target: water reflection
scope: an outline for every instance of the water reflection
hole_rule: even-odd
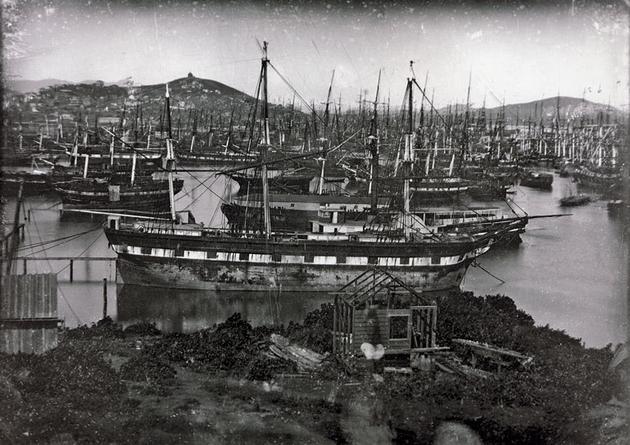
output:
[[[117,291],[117,321],[125,327],[142,321],[154,323],[161,330],[168,332],[191,332],[208,327],[223,321],[237,311],[254,326],[287,324],[291,321],[302,321],[307,313],[320,307],[321,304],[332,301],[330,296],[321,292],[282,293],[277,291],[261,292],[186,290],[132,285],[119,285]]]

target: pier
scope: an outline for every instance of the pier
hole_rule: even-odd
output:
[[[39,256],[37,257],[17,257],[12,260],[18,263],[22,262],[22,268],[21,272],[23,276],[29,273],[28,263],[34,261],[59,261],[67,263],[69,271],[69,282],[74,282],[74,262],[109,262],[116,261],[116,257],[88,257],[66,256],[55,256],[53,257]],[[7,261],[5,258],[0,259],[0,264]],[[100,280],[85,280],[88,281],[101,281]]]

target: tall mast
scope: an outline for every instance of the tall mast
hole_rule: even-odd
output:
[[[408,220],[410,212],[410,173],[411,156],[413,144],[413,78],[407,78],[408,111],[407,132],[405,136],[405,147],[403,161],[403,197],[404,201],[403,210],[403,229],[406,239],[410,234],[410,225],[408,224]],[[410,61],[410,67],[413,74],[413,61]]]
[[[174,195],[173,176],[174,150],[173,152],[170,118],[170,114],[169,93],[168,84],[166,84],[166,90],[165,94],[167,119],[168,125],[168,137],[166,141],[166,168],[168,172],[169,198],[171,215],[171,219],[174,223],[176,220],[176,216]],[[134,166],[135,168],[135,161]]]
[[[267,53],[267,47],[268,43],[264,40],[263,47],[262,68],[261,72],[262,76],[263,102],[263,143],[261,149],[261,160],[262,162],[261,171],[263,194],[263,209],[265,237],[269,240],[271,233],[271,224],[269,204],[269,193],[267,173],[266,156],[267,150],[270,144],[269,125],[268,94],[267,69],[268,60]]]
[[[322,160],[320,171],[320,176],[318,186],[318,193],[320,196],[323,192],[323,189],[325,178],[326,154],[329,147],[329,137],[328,133],[329,117],[330,112],[329,108],[332,89],[334,78],[335,70],[333,70],[327,96],[325,107],[324,115],[323,142],[324,146],[322,147],[323,151]],[[316,119],[315,110],[313,106],[313,117],[314,123],[316,123]]]
[[[464,116],[463,131],[463,138],[462,151],[458,161],[458,172],[460,172],[462,167],[462,163],[465,155],[468,149],[468,127],[470,107],[470,94],[472,73],[471,71],[469,74],[469,80],[467,90],[466,107]],[[451,170],[449,176],[452,174],[452,167]]]
[[[378,80],[374,104],[373,105],[373,114],[370,129],[369,141],[371,156],[371,179],[370,183],[371,201],[371,208],[372,212],[376,212],[378,204],[378,185],[379,163],[378,123],[378,118],[377,114],[381,75],[381,70],[379,70]]]
[[[165,95],[166,103],[166,111],[165,109],[166,117],[168,134],[168,138],[172,140],[172,128],[171,123],[170,102],[170,97],[168,83],[166,83],[166,97]]]

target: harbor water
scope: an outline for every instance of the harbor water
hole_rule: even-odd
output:
[[[531,215],[566,213],[571,216],[530,220],[520,247],[494,250],[479,259],[480,267],[470,267],[461,288],[479,295],[503,294],[513,298],[517,306],[533,316],[537,324],[550,326],[582,339],[586,345],[597,347],[624,341],[626,331],[626,250],[623,237],[623,221],[608,214],[605,201],[594,201],[583,207],[561,208],[558,200],[576,187],[569,178],[561,178],[555,175],[552,191],[543,191],[517,186],[510,198]],[[25,236],[17,255],[41,258],[26,263],[28,273],[57,273],[59,281],[59,315],[69,327],[96,322],[103,316],[103,284],[106,279],[107,314],[125,326],[140,321],[154,322],[161,330],[190,332],[221,322],[236,311],[255,324],[274,324],[301,321],[305,314],[331,298],[321,293],[290,294],[277,289],[266,292],[234,292],[188,291],[125,285],[117,282],[115,262],[104,258],[114,257],[101,228],[103,220],[89,215],[60,214],[61,205],[55,195],[26,197],[22,220],[26,217]],[[190,209],[197,220],[211,226],[226,224],[219,205],[238,187],[223,177],[204,172],[178,174],[185,182],[184,188],[176,198],[177,210]],[[101,257],[98,261],[75,260],[71,268],[69,261],[54,257]],[[6,220],[12,220],[14,202],[10,200],[5,209]],[[15,265],[17,273],[22,273],[24,265],[21,261]]]

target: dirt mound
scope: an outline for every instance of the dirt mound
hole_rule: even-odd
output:
[[[143,353],[123,364],[120,370],[120,375],[122,379],[139,382],[160,383],[170,383],[176,376],[176,370],[164,360],[158,357]]]
[[[161,335],[162,333],[155,325],[154,323],[141,322],[129,326],[123,330],[125,335],[131,335],[154,336]]]
[[[97,337],[110,338],[120,338],[124,337],[121,326],[113,322],[113,320],[109,317],[100,320],[95,324],[89,326],[83,325],[73,329],[66,330],[63,334],[64,338],[73,340],[84,339],[88,339]]]
[[[269,343],[269,329],[263,328],[255,329],[237,312],[214,329],[208,329],[189,334],[169,334],[148,348],[146,352],[150,355],[174,362],[182,363],[195,369],[200,369],[210,372],[227,372],[239,375],[245,374],[250,367],[250,363],[260,355],[261,351],[265,350]]]

